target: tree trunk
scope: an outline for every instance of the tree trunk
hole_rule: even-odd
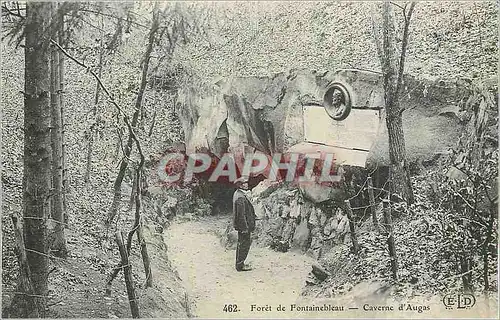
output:
[[[129,207],[128,209],[129,211],[132,210],[136,200],[137,185],[137,181],[132,172],[132,180],[133,182],[131,190],[130,198],[129,203]]]
[[[144,54],[141,81],[137,98],[135,104],[135,111],[133,115],[131,125],[133,129],[137,128],[138,121],[142,111],[142,102],[147,83],[147,76],[151,54],[155,40],[156,34],[158,30],[159,18],[159,14],[157,4],[155,6],[152,25],[149,34],[149,38],[148,45]],[[131,153],[134,140],[131,132],[129,132],[127,143],[124,148],[124,157],[120,165],[119,171],[114,183],[114,195],[112,204],[107,219],[106,224],[109,225],[116,215],[121,201],[121,188],[123,179],[125,175]]]
[[[142,169],[144,162],[142,158],[139,166],[136,171],[135,184],[136,185],[135,192],[135,204],[136,208],[135,217],[135,222],[138,226],[137,233],[137,238],[141,248],[141,254],[143,262],[145,272],[146,276],[146,287],[152,287],[153,282],[149,256],[148,254],[146,242],[144,238],[143,231],[141,212],[142,206],[142,182],[141,184]]]
[[[469,293],[473,292],[472,286],[471,265],[471,259],[466,255],[468,254],[464,253],[460,256],[459,260],[460,262],[460,273],[462,274],[462,278],[463,288],[464,292]]]
[[[51,46],[51,69],[50,74],[51,82],[50,86],[51,92],[51,116],[52,120],[51,131],[52,163],[52,187],[53,191],[52,200],[52,213],[51,217],[54,221],[54,226],[51,231],[50,240],[50,246],[55,255],[62,257],[67,255],[66,243],[64,233],[64,217],[63,194],[63,181],[62,146],[62,129],[60,97],[58,93],[60,86],[60,74],[59,70],[60,62],[59,52],[56,46]],[[53,4],[54,12],[56,12],[56,4]]]
[[[489,289],[489,250],[493,236],[494,232],[494,227],[495,219],[498,215],[497,209],[497,205],[496,201],[491,201],[490,203],[488,224],[486,232],[486,238],[482,247],[483,263],[483,274],[484,290],[486,293]],[[487,190],[484,192],[488,192]]]
[[[34,306],[38,305],[38,298],[34,294],[34,290],[31,281],[31,273],[27,258],[26,251],[24,245],[25,241],[24,240],[22,219],[18,213],[13,213],[11,217],[13,223],[13,227],[15,240],[15,251],[18,259],[19,267],[19,274],[17,286],[17,291],[19,292],[26,293],[23,295],[19,294],[15,296],[10,306],[7,317],[18,318],[31,318],[40,317],[38,312],[39,308]]]
[[[390,201],[385,199],[383,201],[383,210],[385,230],[384,234],[387,238],[388,249],[390,258],[391,270],[392,276],[394,280],[397,280],[397,272],[398,268],[397,265],[397,261],[396,248],[394,238],[393,225],[391,212]]]
[[[409,20],[411,16],[412,6],[410,8],[405,26],[405,36],[399,62],[396,45],[394,14],[390,2],[386,1],[383,5],[383,29],[382,54],[380,57],[383,74],[385,97],[386,123],[388,131],[389,141],[389,152],[391,164],[390,169],[391,193],[398,194],[409,203],[413,203],[414,199],[406,157],[405,142],[402,121],[402,109],[399,102],[399,88],[402,80],[404,67],[404,59],[408,34]]]
[[[85,173],[84,182],[88,184],[90,182],[90,178],[91,164],[92,159],[93,139],[93,128],[91,128],[88,137],[87,153],[86,162],[86,168]]]
[[[123,270],[124,277],[126,285],[127,293],[130,306],[131,310],[132,318],[140,318],[139,310],[138,305],[137,298],[134,285],[132,273],[132,269],[131,265],[129,261],[129,254],[123,240],[123,236],[119,230],[115,236],[116,236],[116,240],[120,253],[121,259],[121,263]]]
[[[142,221],[141,221],[137,231],[137,238],[141,248],[141,255],[143,262],[146,277],[145,286],[146,287],[152,287],[153,283],[152,273],[150,260],[145,239],[144,240]]]
[[[90,183],[90,176],[92,155],[93,147],[94,137],[98,132],[95,124],[90,131],[88,143],[87,156],[85,176],[85,183]],[[104,35],[101,31],[100,46],[99,56],[98,71],[98,76],[100,79],[102,75],[103,59],[104,52],[103,39]],[[94,120],[96,120],[97,112],[97,108],[99,100],[100,91],[101,87],[98,81],[96,81],[95,97],[94,102],[93,112]],[[104,28],[103,23],[103,19],[101,16],[101,22],[100,26],[102,30]]]
[[[489,263],[488,248],[488,244],[486,243],[487,244],[483,245],[482,259],[483,267],[483,274],[482,274],[484,286],[484,291],[487,292],[489,288],[489,268],[488,270]]]
[[[47,253],[48,249],[47,232],[47,219],[50,215],[49,199],[51,195],[51,165],[50,161],[51,149],[50,145],[51,141],[50,129],[51,119],[50,96],[50,58],[49,45],[50,35],[48,31],[50,21],[52,4],[47,2],[26,2],[25,54],[24,147],[23,202],[24,228],[24,239],[28,264],[31,272],[31,281],[34,292],[38,297],[38,314],[45,317],[48,290],[47,286],[48,270],[48,264]],[[30,308],[37,309],[36,305],[26,305]],[[31,310],[25,310],[26,314],[33,314]]]
[[[367,180],[370,209],[372,218],[372,222],[374,226],[375,229],[378,230],[378,222],[376,210],[376,206],[373,188],[373,185],[372,178],[368,176]]]
[[[67,177],[66,156],[65,131],[64,110],[64,88],[65,58],[65,54],[59,54],[59,63],[58,67],[59,75],[59,88],[58,93],[59,99],[61,126],[61,131],[60,135],[61,143],[61,161],[62,183],[63,218],[65,226],[66,228],[68,225],[68,208],[67,203],[68,181]],[[62,11],[59,13],[59,17],[61,20],[58,39],[61,46],[64,45],[64,14]]]
[[[408,165],[406,159],[405,143],[402,122],[401,112],[398,111],[399,115],[389,115],[389,111],[387,111],[387,115],[386,124],[388,129],[389,143],[389,151],[391,164],[389,170],[391,190],[391,194],[398,194],[410,204],[414,202],[414,197],[411,184]],[[397,108],[395,109],[400,109],[399,102],[395,102],[392,106]]]
[[[346,214],[348,218],[349,224],[351,241],[353,246],[353,252],[357,255],[360,249],[359,244],[357,240],[355,229],[355,223],[353,217],[352,209],[350,204],[350,200],[345,200],[344,202],[345,204]]]

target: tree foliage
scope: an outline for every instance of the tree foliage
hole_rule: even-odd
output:
[[[483,85],[473,85],[469,96],[464,99],[460,107],[463,121],[467,123],[466,128],[447,163],[448,168],[446,172],[436,175],[433,182],[435,203],[447,213],[443,222],[443,249],[451,261],[462,261],[459,270],[463,275],[463,284],[465,290],[473,290],[473,276],[478,274],[477,269],[483,270],[480,280],[485,291],[489,290],[490,263],[496,259],[497,255],[496,249],[497,237],[498,209],[497,179],[498,173],[498,139],[495,134],[498,129],[498,103],[493,92]]]

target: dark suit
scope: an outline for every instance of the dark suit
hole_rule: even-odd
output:
[[[234,229],[238,231],[238,240],[236,252],[236,269],[240,270],[244,267],[244,262],[248,254],[251,243],[250,233],[255,230],[255,222],[256,218],[253,206],[241,190],[239,189],[235,191],[233,198],[233,223]]]

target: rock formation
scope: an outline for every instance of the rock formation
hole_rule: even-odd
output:
[[[219,81],[210,88],[193,88],[179,93],[177,110],[182,123],[186,139],[186,148],[188,153],[198,150],[209,150],[218,156],[227,151],[235,153],[258,150],[267,154],[286,151],[292,146],[304,141],[304,127],[303,106],[308,105],[322,106],[324,94],[332,82],[341,81],[351,87],[353,92],[353,108],[375,108],[383,106],[383,98],[382,79],[380,73],[358,70],[342,70],[322,73],[303,70],[277,74],[271,77],[257,77],[233,78]],[[408,158],[411,163],[431,159],[437,154],[445,153],[456,141],[462,128],[456,111],[458,102],[466,94],[458,82],[447,82],[435,80],[417,80],[409,76],[405,78],[402,96],[402,103],[405,108],[403,119]],[[370,151],[366,166],[388,165],[388,142],[384,114],[382,110],[378,136]]]

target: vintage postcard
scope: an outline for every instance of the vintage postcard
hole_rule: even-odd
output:
[[[1,5],[2,247],[2,318],[163,318],[242,319],[339,318],[358,319],[399,318],[498,318],[498,1],[299,1],[65,2],[2,1]]]

